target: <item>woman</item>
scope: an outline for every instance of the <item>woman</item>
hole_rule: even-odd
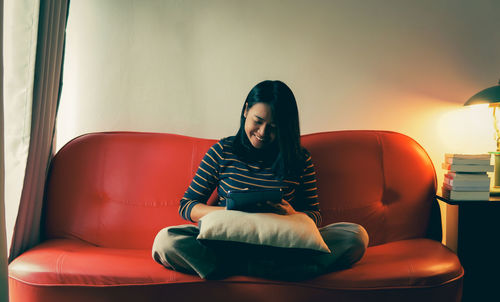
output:
[[[298,112],[295,97],[287,85],[279,81],[263,81],[255,86],[248,95],[242,108],[240,128],[235,136],[224,138],[211,147],[204,157],[191,183],[180,202],[179,213],[186,220],[197,222],[209,212],[225,210],[228,189],[239,190],[261,188],[280,188],[284,191],[281,203],[265,205],[265,211],[285,215],[303,213],[312,219],[317,226],[321,226],[321,214],[318,200],[314,167],[310,154],[300,144],[300,133]],[[268,249],[260,253],[255,250],[249,251],[248,247],[228,253],[215,247],[208,247],[196,240],[199,230],[195,225],[172,226],[161,230],[156,237],[153,247],[153,258],[167,268],[191,274],[195,273],[204,278],[219,278],[234,274],[242,274],[281,279],[291,279],[306,278],[333,270],[350,266],[362,257],[368,243],[368,236],[363,227],[352,223],[337,223],[320,228],[320,234],[333,253],[300,257],[295,254],[284,255],[282,250],[275,253]],[[219,202],[217,206],[206,205],[207,201],[214,189],[218,190]]]

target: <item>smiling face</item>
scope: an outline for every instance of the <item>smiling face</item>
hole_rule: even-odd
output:
[[[244,127],[246,135],[254,148],[260,149],[264,148],[274,142],[276,138],[276,125],[274,124],[272,115],[271,108],[267,103],[258,102],[248,109],[248,103],[244,113],[245,118],[245,123]]]

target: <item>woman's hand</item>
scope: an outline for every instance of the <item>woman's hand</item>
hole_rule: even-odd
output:
[[[267,212],[270,212],[282,215],[291,215],[297,213],[290,203],[283,199],[278,203],[267,201],[266,204],[262,206],[270,210]]]

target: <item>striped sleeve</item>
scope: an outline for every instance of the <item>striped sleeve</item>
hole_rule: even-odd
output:
[[[299,188],[300,192],[299,196],[303,197],[302,198],[302,207],[298,210],[308,215],[315,222],[317,226],[321,226],[322,220],[319,204],[317,190],[316,175],[315,168],[310,155],[307,151],[306,153],[306,160],[305,167],[301,176],[300,177],[300,184]]]
[[[219,141],[211,147],[204,156],[198,168],[198,169],[184,195],[180,201],[179,213],[182,218],[194,222],[191,218],[191,211],[194,206],[199,203],[206,204],[210,196],[218,184],[219,178],[220,165],[222,158],[222,145]]]

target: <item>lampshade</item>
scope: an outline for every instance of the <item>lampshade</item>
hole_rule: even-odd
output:
[[[487,104],[500,103],[500,80],[499,83],[495,86],[490,87],[483,90],[477,93],[468,99],[464,105],[465,106],[477,104]]]

